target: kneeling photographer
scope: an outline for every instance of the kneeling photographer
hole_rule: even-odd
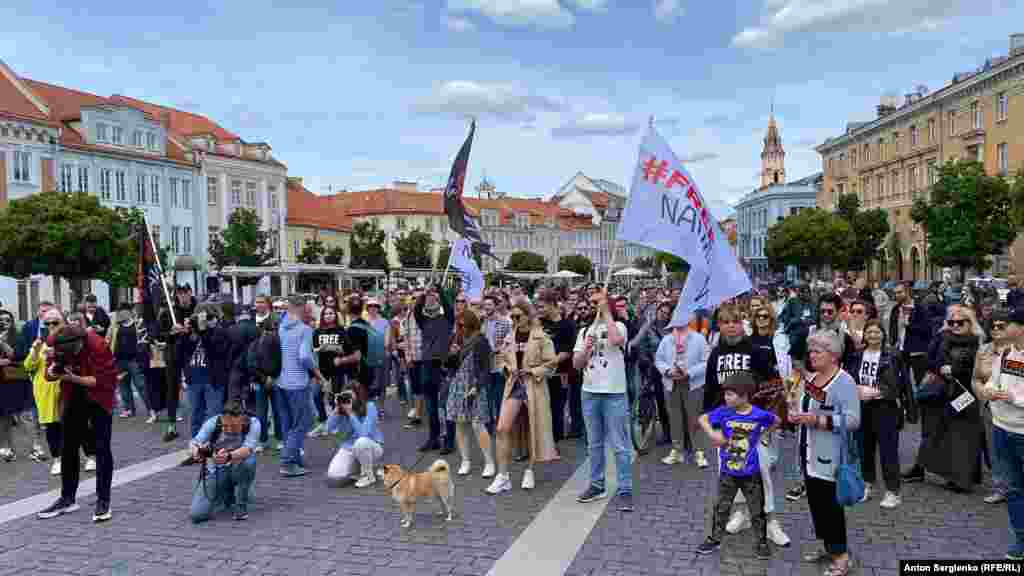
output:
[[[330,435],[341,429],[348,429],[350,433],[330,462],[327,474],[329,483],[337,485],[355,477],[355,466],[357,461],[360,469],[359,477],[355,484],[357,488],[369,487],[376,482],[375,463],[383,454],[383,435],[378,425],[378,411],[374,402],[363,402],[350,388],[335,396],[335,413],[328,418],[327,429]]]
[[[204,423],[192,441],[191,448],[193,458],[201,463],[200,476],[195,487],[190,512],[191,521],[196,524],[209,520],[218,505],[222,505],[226,509],[232,509],[235,521],[248,519],[248,505],[255,474],[256,457],[254,451],[257,444],[261,428],[259,420],[243,412],[240,401],[232,398],[225,405],[223,414],[211,418]]]
[[[92,521],[101,522],[111,519],[110,502],[113,466],[111,447],[112,411],[118,370],[112,353],[103,337],[81,326],[65,326],[49,336],[47,356],[50,363],[46,373],[49,380],[59,379],[62,383],[61,397],[63,405],[62,483],[61,496],[55,503],[36,514],[41,519],[51,518],[78,510],[76,495],[79,483],[80,449],[86,441],[95,443],[97,501]]]

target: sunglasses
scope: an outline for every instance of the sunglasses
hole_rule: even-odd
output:
[[[61,325],[61,321],[48,321],[44,323],[47,326],[59,326]]]
[[[947,321],[947,324],[951,327],[962,327],[967,325],[971,322],[966,319],[960,319],[958,320],[952,319]]]

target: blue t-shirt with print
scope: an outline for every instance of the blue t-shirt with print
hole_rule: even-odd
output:
[[[760,471],[757,447],[761,434],[775,422],[775,416],[751,404],[751,411],[747,414],[739,414],[732,408],[721,406],[707,414],[710,425],[714,428],[721,430],[727,441],[720,449],[720,472],[733,477],[749,477]]]

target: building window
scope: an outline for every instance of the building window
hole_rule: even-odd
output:
[[[870,150],[870,145],[866,143],[863,146],[863,162],[866,164],[871,161]]]
[[[178,180],[175,178],[169,178],[170,201],[171,207],[174,208],[178,207]]]
[[[13,153],[13,180],[16,182],[28,182],[31,180],[30,165],[30,153],[16,150]]]
[[[240,180],[232,180],[231,187],[232,201],[232,205],[235,206],[241,205],[242,197],[242,184]]]
[[[183,228],[183,254],[192,254],[191,243],[191,227],[187,226]]]
[[[910,127],[910,146],[915,148],[918,144],[918,130],[915,124]]]
[[[208,227],[208,234],[210,238],[216,238],[219,233],[219,227],[215,226],[212,226]]]
[[[254,182],[246,182],[246,205],[250,207],[256,207],[256,196],[257,184]]]
[[[268,186],[268,192],[270,203],[271,210],[275,211],[278,210],[278,198],[276,192],[276,186]]]
[[[1005,175],[1009,171],[1008,150],[1007,143],[1000,143],[997,147],[997,153],[999,173]]]
[[[878,143],[878,161],[884,161],[886,157],[885,154],[885,143],[884,138],[879,138]]]
[[[89,191],[89,180],[88,167],[84,166],[80,166],[77,171],[78,173],[78,192],[84,193]]]
[[[171,248],[173,254],[179,254],[180,226],[172,226],[172,231]]]
[[[182,207],[187,210],[190,210],[191,206],[191,194],[190,187],[191,181],[182,178],[181,183]]]
[[[908,170],[908,189],[913,193],[916,191],[918,183],[918,177],[917,166],[910,166]]]
[[[935,126],[936,126],[934,118],[928,119],[928,143],[931,144],[935,142],[936,140]]]
[[[143,147],[143,139],[142,132],[138,130],[133,131],[132,138],[132,145],[139,148]]]
[[[100,176],[100,196],[102,200],[109,201],[111,198],[111,169],[101,169]]]
[[[858,156],[856,148],[851,149],[851,156],[850,154],[852,168],[856,169],[857,167]]]
[[[207,177],[208,195],[208,205],[215,206],[218,204],[219,188],[218,183],[218,179],[215,177]]]
[[[146,133],[147,149],[154,151],[158,150],[157,139],[157,135],[154,133]]]
[[[161,231],[160,225],[151,225],[152,241],[158,249],[162,244]]]
[[[885,178],[883,175],[879,175],[876,180],[877,188],[876,193],[878,198],[880,202],[884,201],[885,197]]]
[[[151,200],[154,205],[160,205],[160,177],[157,175],[151,175]]]
[[[934,185],[937,181],[938,177],[938,173],[936,164],[936,160],[929,160],[927,163],[927,172],[928,184],[929,186]]]
[[[125,202],[127,197],[126,190],[126,173],[119,169],[115,174],[115,197],[117,202]]]
[[[123,142],[123,129],[118,126],[111,126],[111,143],[117,145],[121,145]]]
[[[956,132],[956,112],[951,110],[948,114],[948,124],[949,136],[955,136]]]
[[[890,191],[890,196],[894,197],[898,197],[900,194],[900,183],[898,178],[899,172],[893,171],[890,175],[891,182]]]
[[[982,117],[982,111],[978,102],[973,102],[971,105],[972,119],[973,123],[973,127],[976,131],[982,129],[983,118]]]
[[[103,123],[96,123],[96,140],[100,142],[106,142],[108,138],[108,126]]]
[[[997,95],[996,102],[996,109],[997,121],[1002,121],[1007,119],[1008,115],[1008,98],[1006,92],[1002,92]]]
[[[840,157],[839,164],[840,170],[841,172],[845,172],[846,168],[846,154],[841,152]],[[777,177],[775,181],[777,182]]]
[[[73,185],[74,173],[73,166],[64,163],[61,168],[60,190],[63,192],[69,192],[73,191]]]
[[[141,174],[137,176],[137,191],[136,202],[141,204],[146,202],[147,198],[146,189],[146,176]]]
[[[864,177],[862,186],[866,205],[871,202],[870,191],[870,177]]]
[[[396,217],[396,226],[397,230],[405,230],[406,228],[406,218],[404,217]]]
[[[294,239],[293,242],[292,248],[291,255],[293,258],[297,256],[300,252],[300,242],[298,239]]]

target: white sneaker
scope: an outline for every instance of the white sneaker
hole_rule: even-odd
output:
[[[887,509],[893,509],[897,507],[901,504],[901,497],[897,494],[887,491],[884,498],[880,504],[881,507]]]
[[[673,465],[678,464],[682,462],[679,452],[673,447],[668,455],[661,460],[663,464],[669,465]]]
[[[157,419],[157,415],[155,412],[151,412],[149,418],[144,422],[147,424],[153,424],[155,423]]]
[[[462,460],[459,468],[456,475],[462,476],[469,475],[471,467],[471,462],[468,460]]]
[[[325,425],[324,423],[320,423],[310,431],[307,435],[308,438],[314,438],[326,435],[324,431]]]
[[[695,461],[698,468],[702,469],[706,469],[709,465],[703,450],[697,450],[695,453]]]
[[[97,467],[95,458],[87,457],[85,461],[84,469],[86,472],[95,471]]]
[[[495,495],[512,490],[511,489],[510,475],[506,474],[498,474],[490,485],[486,490],[487,493]]]
[[[416,409],[412,407],[407,414],[407,419],[411,420],[415,418],[416,418]]]
[[[860,502],[861,503],[866,502],[871,499],[872,493],[872,484],[865,484],[864,494]]]
[[[790,539],[782,529],[777,519],[773,518],[767,522],[766,530],[768,539],[772,541],[776,546],[785,547],[790,545]]]
[[[730,534],[736,534],[751,527],[751,519],[745,508],[739,507],[735,509],[726,525],[726,531]]]
[[[983,501],[987,504],[998,504],[1002,503],[1006,501],[1006,497],[1003,493],[997,492],[993,492],[984,498]]]
[[[356,481],[355,486],[357,488],[363,488],[368,487],[376,483],[376,474],[372,473],[360,475],[362,476]]]
[[[486,464],[481,475],[482,478],[490,478],[495,476],[495,467],[493,463],[486,463]]]
[[[278,451],[282,451],[284,447],[284,442],[278,442],[276,446],[276,450]]]
[[[254,451],[256,454],[260,454],[264,452],[265,448],[266,447],[262,444],[257,444],[256,449],[255,447]]]
[[[3,460],[7,462],[12,462],[16,460],[15,454],[13,450],[8,448],[0,449],[0,460]]]
[[[532,469],[526,469],[524,472],[521,487],[522,489],[527,490],[533,489],[535,486],[535,480],[534,473]]]
[[[51,467],[51,475],[55,476],[59,476],[62,472],[61,461],[60,457],[56,457],[58,458],[54,458],[54,461]]]

